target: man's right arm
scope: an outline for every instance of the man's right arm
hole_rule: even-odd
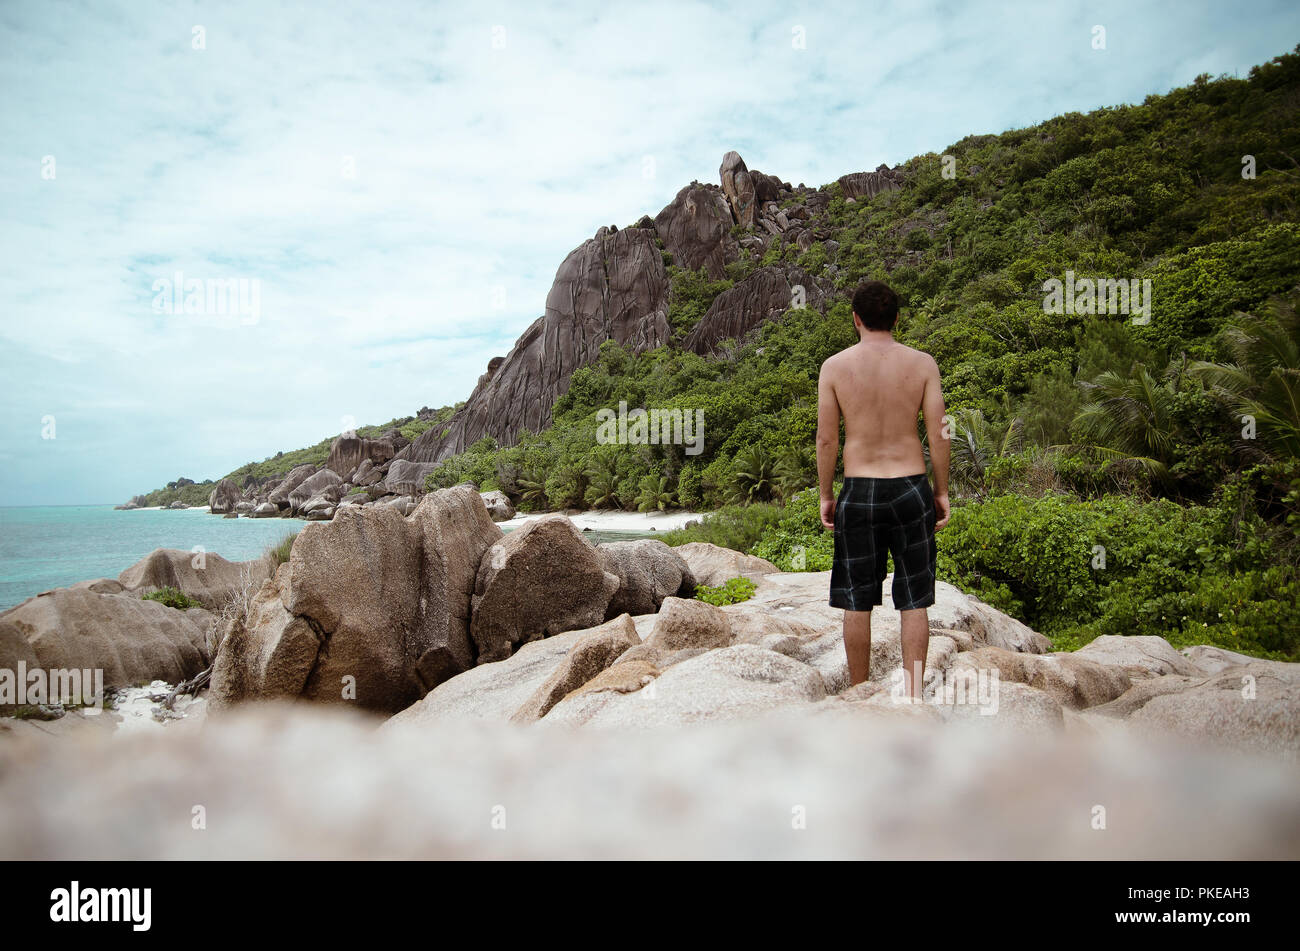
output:
[[[922,403],[922,413],[925,422],[933,472],[936,513],[936,529],[944,527],[948,522],[950,511],[948,491],[951,439],[945,420],[946,409],[942,393],[939,369],[933,358],[926,354],[927,371]]]

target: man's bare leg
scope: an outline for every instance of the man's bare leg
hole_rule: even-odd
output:
[[[849,669],[851,686],[867,681],[869,677],[870,658],[871,648],[870,611],[854,611],[844,610],[843,637]]]
[[[921,699],[929,633],[927,608],[900,611],[901,641],[903,664],[905,693],[916,701]],[[848,617],[846,612],[846,643]]]

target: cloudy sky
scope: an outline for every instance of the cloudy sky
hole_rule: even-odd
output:
[[[199,480],[339,432],[348,417],[368,424],[465,399],[490,357],[503,353],[539,313],[559,261],[603,224],[625,225],[664,206],[690,180],[715,181],[722,154],[736,148],[752,167],[812,185],[944,147],[967,134],[1006,131],[1070,111],[1141,100],[1205,73],[1241,75],[1300,40],[1300,4],[1140,3],[887,3],[793,6],[789,3],[280,3],[0,2],[0,374],[0,505],[118,502],[183,475]],[[251,296],[223,313],[187,313],[154,290],[180,273],[183,281],[240,281]],[[1096,25],[1105,26],[1105,50],[1092,48]]]

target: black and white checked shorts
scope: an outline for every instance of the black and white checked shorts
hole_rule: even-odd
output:
[[[932,490],[925,474],[893,478],[846,477],[835,507],[834,553],[829,604],[833,607],[855,611],[869,611],[882,604],[883,584],[888,568],[888,555],[892,552],[895,567],[891,592],[894,608],[904,611],[934,605],[937,552],[935,538],[936,511]]]

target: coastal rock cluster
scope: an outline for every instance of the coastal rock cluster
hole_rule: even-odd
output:
[[[335,437],[324,465],[301,464],[279,479],[250,480],[242,487],[229,478],[222,479],[209,496],[210,513],[227,517],[280,518],[299,518],[311,521],[329,521],[342,509],[373,505],[391,508],[403,516],[411,514],[427,491],[425,480],[437,465],[394,458],[400,447],[408,442],[395,432],[378,439],[359,437],[352,431]],[[500,491],[481,493],[492,521],[509,521],[517,513],[510,499]]]
[[[354,703],[365,709],[394,713],[406,708],[441,683],[473,667],[510,657],[519,646],[571,630],[599,625],[628,603],[654,612],[666,597],[693,592],[695,583],[686,562],[664,543],[648,540],[597,547],[586,541],[570,520],[562,516],[542,517],[507,535],[491,520],[486,503],[471,486],[459,486],[428,494],[408,517],[392,506],[346,507],[329,524],[308,526],[295,541],[289,559],[263,587],[248,615],[227,620],[217,635],[220,643],[213,666],[211,700],[215,709],[248,700],[297,697],[324,702]]]

